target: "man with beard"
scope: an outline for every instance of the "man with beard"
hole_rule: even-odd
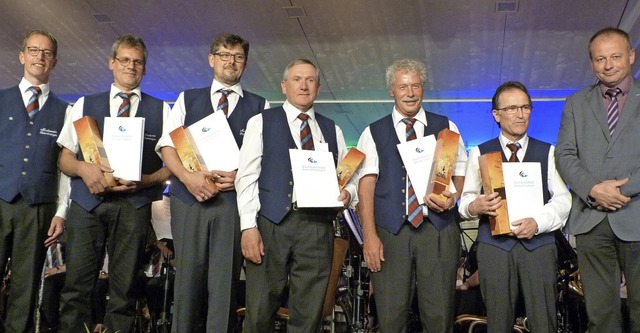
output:
[[[247,120],[269,106],[265,99],[242,89],[240,81],[248,60],[249,42],[236,34],[222,33],[214,38],[210,46],[209,65],[213,68],[214,78],[211,86],[181,92],[164,126],[163,136],[158,144],[167,167],[173,172],[170,188],[171,198],[171,225],[176,257],[176,272],[172,332],[221,332],[233,330],[236,316],[235,309],[236,288],[242,261],[240,249],[240,226],[234,183],[237,170],[214,170],[198,172],[191,172],[182,165],[169,133],[181,126],[189,126],[215,112],[224,112],[229,126],[239,147],[241,147]],[[212,150],[217,147],[205,147]]]
[[[30,332],[34,330],[34,311],[46,249],[62,233],[66,206],[64,195],[59,195],[57,161],[59,149],[55,142],[63,125],[68,104],[61,100],[50,91],[49,76],[57,62],[57,41],[50,33],[43,31],[31,31],[25,36],[18,59],[23,66],[23,78],[17,86],[0,90],[0,113],[3,119],[0,128],[3,138],[0,142],[0,178],[3,182],[0,191],[0,272],[4,272],[7,259],[11,257],[11,288],[9,292],[5,325],[0,321],[0,331],[13,332]],[[65,208],[56,213],[56,206]]]
[[[122,35],[113,44],[108,64],[113,74],[114,82],[108,91],[80,98],[74,105],[57,141],[61,148],[59,163],[60,170],[71,177],[71,200],[66,227],[67,242],[66,261],[67,273],[62,295],[61,324],[63,332],[85,332],[85,325],[92,323],[91,308],[91,298],[106,251],[109,257],[109,298],[103,323],[109,332],[132,332],[134,328],[136,305],[135,281],[143,262],[143,255],[151,223],[151,202],[161,198],[163,185],[170,174],[154,150],[156,143],[162,132],[162,116],[170,111],[167,103],[141,92],[140,83],[145,73],[147,54],[146,46],[141,38],[130,35]],[[73,122],[84,116],[93,116],[99,128],[103,132],[105,117],[144,117],[144,141],[142,151],[142,173],[141,182],[116,178],[116,185],[111,188],[103,174],[114,171],[97,163],[88,163],[84,161]]]

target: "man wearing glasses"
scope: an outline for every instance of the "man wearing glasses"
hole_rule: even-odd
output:
[[[235,323],[236,296],[242,259],[240,249],[240,227],[234,183],[237,170],[212,170],[204,172],[190,172],[181,163],[169,133],[180,126],[189,126],[215,112],[223,112],[238,146],[242,146],[247,120],[270,106],[265,99],[243,89],[240,80],[247,64],[250,43],[236,34],[222,33],[214,38],[210,46],[209,63],[215,76],[211,85],[203,88],[186,90],[180,94],[164,126],[163,135],[157,147],[161,152],[164,161],[173,174],[170,187],[171,199],[171,224],[176,256],[176,271],[172,331],[177,332],[217,332],[232,331]]]
[[[492,99],[492,114],[501,131],[500,136],[479,145],[471,150],[466,170],[466,176],[459,211],[464,219],[480,218],[477,238],[479,242],[477,252],[480,286],[487,311],[487,332],[511,332],[513,328],[515,307],[520,288],[524,298],[527,318],[532,332],[556,332],[556,303],[557,251],[553,232],[564,226],[571,206],[571,196],[565,184],[555,169],[554,147],[528,136],[527,132],[532,108],[532,102],[526,87],[519,82],[509,81],[498,87]],[[540,162],[544,203],[543,208],[533,216],[512,222],[512,233],[504,236],[492,236],[488,216],[497,216],[496,210],[503,204],[499,193],[483,193],[478,156],[495,151],[501,151],[503,162]]]
[[[113,44],[108,64],[113,74],[114,82],[108,91],[80,98],[74,105],[57,142],[62,148],[59,161],[60,170],[71,177],[71,200],[66,227],[67,241],[66,263],[67,267],[66,282],[62,292],[61,332],[85,332],[85,326],[92,327],[91,298],[106,251],[109,257],[109,298],[103,323],[109,332],[133,332],[137,297],[134,282],[143,263],[142,258],[151,222],[151,202],[161,198],[163,186],[170,173],[154,150],[158,139],[162,133],[162,119],[170,111],[167,103],[141,92],[140,83],[145,73],[147,50],[142,38],[130,35],[123,35]],[[116,186],[110,187],[103,174],[114,171],[99,164],[84,162],[73,122],[84,116],[92,116],[96,121],[99,129],[103,131],[105,117],[145,117],[141,182],[116,178]]]
[[[18,60],[23,66],[23,78],[17,86],[0,90],[0,111],[3,120],[0,124],[0,132],[4,138],[0,142],[0,178],[2,182],[0,189],[0,271],[4,272],[9,257],[12,263],[11,272],[12,276],[4,325],[0,319],[0,332],[28,332],[34,330],[34,311],[45,254],[45,247],[54,242],[62,232],[68,194],[65,187],[58,188],[58,172],[56,163],[59,150],[55,142],[63,125],[68,103],[61,100],[50,91],[49,76],[57,62],[57,40],[47,31],[31,31],[25,36]]]

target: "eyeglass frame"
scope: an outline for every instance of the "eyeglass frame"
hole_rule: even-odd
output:
[[[233,57],[235,62],[242,63],[246,62],[247,58],[245,54],[234,54],[226,52],[216,52],[212,54],[217,56],[223,61],[229,61],[233,55]],[[238,57],[242,57],[239,60]]]
[[[35,46],[27,46],[25,49],[28,54],[34,57],[37,57],[42,51],[44,59],[50,60],[55,59],[56,55],[53,50],[47,49],[42,49]]]
[[[120,65],[124,67],[128,66],[132,61],[134,66],[134,67],[141,68],[145,66],[145,64],[143,60],[139,60],[135,59],[136,60],[129,58],[122,58],[114,57],[113,59],[117,60],[120,64]]]
[[[498,111],[502,111],[506,114],[511,115],[515,115],[518,111],[522,111],[524,115],[525,114],[529,114],[532,112],[533,106],[530,104],[519,105],[521,106],[511,105],[503,108],[495,109]]]

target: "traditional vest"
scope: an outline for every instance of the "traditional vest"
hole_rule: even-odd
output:
[[[247,122],[250,118],[264,110],[265,103],[265,99],[259,96],[243,90],[243,97],[239,98],[238,103],[231,114],[227,119],[228,122],[238,146],[241,147]],[[185,121],[184,126],[189,126],[214,112],[210,97],[211,87],[197,88],[184,91],[185,111]],[[195,198],[188,190],[184,184],[176,176],[171,176],[170,193],[176,196],[187,205],[192,205],[198,201]],[[237,200],[235,191],[229,191],[225,192],[219,192],[217,195],[225,196],[225,199],[234,202]],[[215,147],[210,148],[215,149]]]
[[[545,233],[537,235],[528,240],[520,240],[511,236],[499,236],[493,237],[491,234],[489,220],[487,216],[481,216],[477,236],[478,241],[496,246],[506,251],[510,251],[518,242],[521,242],[525,248],[531,251],[543,245],[550,244],[555,242],[555,237],[553,233]],[[549,144],[529,137],[528,147],[522,162],[540,162],[541,166],[543,185],[543,199],[545,204],[550,200],[551,196],[549,191],[547,182],[548,176],[548,157],[550,146]],[[502,152],[502,156],[503,162],[507,162],[507,158],[504,154],[499,138],[495,138],[484,143],[478,146],[481,155],[491,152],[498,151]]]
[[[263,153],[261,165],[261,172],[258,180],[259,188],[260,209],[259,214],[277,224],[287,215],[291,208],[293,189],[293,179],[289,154],[289,149],[297,149],[287,121],[286,114],[282,106],[263,111]],[[316,112],[315,119],[319,126],[337,165],[338,153],[335,124],[332,120]]]
[[[143,174],[151,174],[163,167],[162,161],[154,149],[162,133],[163,109],[163,101],[146,94],[142,93],[141,99],[135,116],[145,118],[142,164],[141,170]],[[90,193],[83,180],[79,177],[72,177],[71,199],[86,210],[91,211],[105,200],[113,196],[126,197],[133,205],[137,209],[149,204],[153,201],[161,199],[163,185],[159,184],[141,190],[134,193],[108,193],[104,196],[96,196]],[[104,124],[104,118],[110,116],[109,107],[109,91],[85,97],[84,102],[83,115],[94,117],[102,135]],[[84,160],[80,150],[77,155],[78,160]]]
[[[19,88],[15,86],[7,89],[0,90],[0,114],[2,118],[0,125],[0,132],[2,136],[0,143],[0,178],[2,182],[0,189],[0,199],[10,203],[20,194],[28,204],[53,203],[57,201],[58,178],[57,162],[60,149],[56,142],[60,131],[64,124],[65,114],[68,104],[50,92],[46,101],[32,120],[29,119]]]
[[[374,205],[375,220],[377,225],[394,234],[398,234],[403,224],[407,223],[406,204],[406,179],[407,173],[396,145],[400,143],[395,130],[392,115],[390,114],[369,125],[371,134],[374,141],[379,159],[379,172],[375,190]],[[424,130],[424,136],[433,135],[437,136],[440,131],[449,127],[448,117],[426,112],[427,125]],[[451,223],[455,222],[454,210],[439,213],[429,210],[428,219],[437,229],[441,230]]]

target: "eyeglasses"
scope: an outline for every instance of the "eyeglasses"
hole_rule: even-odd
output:
[[[524,115],[525,114],[530,114],[532,110],[532,105],[528,104],[527,104],[519,106],[513,105],[508,106],[504,108],[497,109],[498,111],[502,111],[509,115],[513,115],[517,113],[518,111],[522,111]]]
[[[26,47],[27,51],[30,55],[35,57],[39,55],[40,52],[42,52],[45,59],[49,60],[54,59],[55,55],[53,51],[48,49],[41,49],[37,47]]]
[[[212,54],[219,56],[221,60],[225,61],[229,61],[233,55],[234,60],[237,62],[241,63],[245,62],[246,58],[247,57],[243,54],[220,53],[219,53],[217,52]]]
[[[129,65],[132,61],[134,66],[135,67],[140,68],[144,66],[144,62],[141,60],[135,60],[128,58],[122,58],[114,57],[114,59],[118,61],[121,65],[125,67]]]

